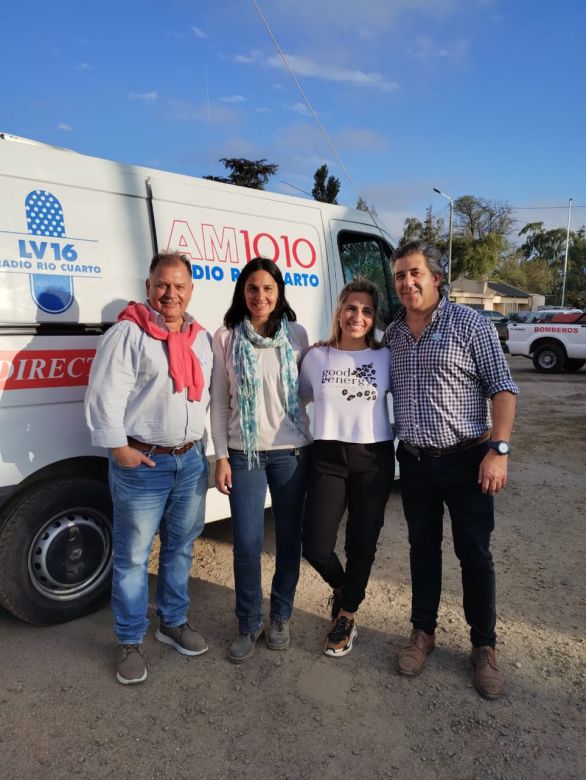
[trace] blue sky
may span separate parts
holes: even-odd
[[[424,217],[427,205],[446,216],[447,202],[432,191],[435,186],[455,198],[466,194],[507,201],[515,207],[542,207],[514,211],[520,227],[530,221],[544,221],[547,227],[566,227],[568,198],[573,197],[572,228],[586,223],[585,106],[584,102],[586,3],[582,0],[532,0],[258,0],[259,5],[358,190],[396,237],[406,216]],[[264,157],[280,166],[268,189],[299,195],[289,184],[310,192],[315,169],[324,162],[343,181],[340,202],[354,206],[357,197],[285,69],[252,0],[167,0],[163,2],[128,0],[72,3],[4,0],[0,9],[3,43],[0,53],[0,130],[102,157],[194,175],[222,174],[219,157]]]

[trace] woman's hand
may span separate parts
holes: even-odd
[[[217,460],[215,470],[215,486],[219,492],[225,495],[229,495],[232,488],[232,484],[231,467],[228,458],[224,457]]]

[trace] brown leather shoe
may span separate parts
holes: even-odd
[[[489,699],[497,699],[504,693],[504,679],[498,668],[497,661],[496,650],[490,646],[472,647],[471,659],[473,668],[472,678],[474,686],[478,693],[483,697]]]
[[[397,668],[400,673],[407,676],[414,676],[420,673],[426,662],[427,655],[435,649],[435,641],[434,634],[429,635],[422,630],[417,629],[413,629],[411,633],[407,644],[400,649],[397,659]]]

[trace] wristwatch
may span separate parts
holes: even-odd
[[[506,441],[502,440],[498,440],[494,441],[492,439],[489,443],[489,447],[494,450],[500,455],[508,455],[511,453],[511,449],[510,444]]]

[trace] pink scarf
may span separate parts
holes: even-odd
[[[200,401],[202,396],[204,381],[203,372],[199,362],[191,347],[198,333],[204,329],[199,323],[192,321],[184,331],[172,332],[164,329],[155,324],[150,317],[150,312],[145,304],[131,301],[118,317],[118,321],[127,320],[135,323],[152,338],[168,342],[168,347],[170,374],[173,380],[176,392],[181,392],[187,387],[189,401]]]

